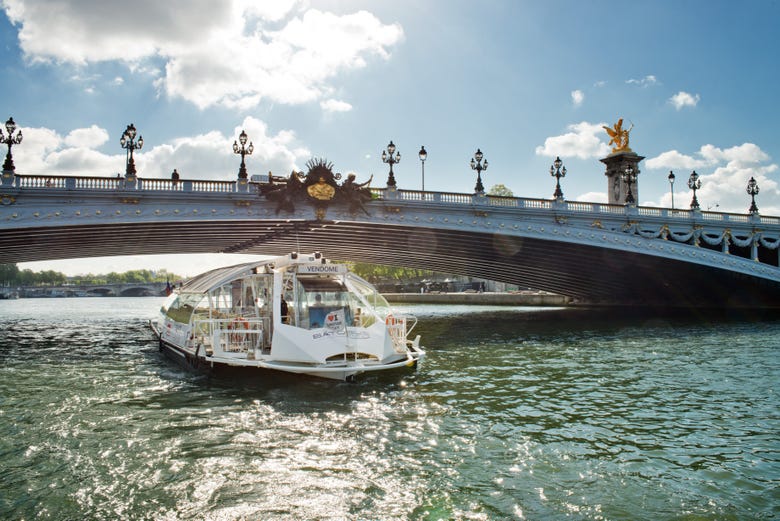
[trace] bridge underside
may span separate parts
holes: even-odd
[[[322,251],[328,258],[401,266],[474,276],[567,295],[584,302],[672,307],[780,307],[780,283],[760,279],[725,270],[654,256],[564,242],[464,231],[338,221],[264,220],[259,221],[165,222],[131,224],[87,225],[5,231],[0,237],[0,263],[115,255],[225,252],[274,255],[297,251]]]

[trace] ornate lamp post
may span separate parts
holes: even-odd
[[[396,152],[396,147],[391,139],[388,145],[386,151],[382,151],[382,161],[390,165],[390,169],[388,178],[387,182],[387,186],[394,188],[396,187],[396,181],[394,177],[393,169],[393,165],[399,163],[401,159],[401,155],[400,152]]]
[[[674,208],[674,192],[673,187],[675,180],[675,176],[671,170],[668,177],[668,179],[670,184],[671,200],[671,204],[673,210]]]
[[[627,192],[625,200],[625,204],[634,204],[635,200],[631,188],[632,184],[636,182],[636,174],[634,168],[629,164],[621,174],[621,178],[627,185]]]
[[[245,146],[249,138],[243,129],[239,136],[238,141],[234,141],[233,148],[233,153],[241,155],[241,162],[238,175],[238,180],[246,180],[248,176],[245,161],[245,155],[252,155],[254,148],[252,142],[249,142],[249,147]]]
[[[14,144],[20,144],[23,140],[21,129],[14,135],[16,129],[16,125],[11,116],[4,125],[9,136],[5,137],[1,129],[0,132],[0,143],[6,144],[8,148],[5,160],[3,164],[3,169],[4,175],[7,171],[9,176],[12,176],[15,170],[15,166],[13,162],[11,149]]]
[[[484,194],[484,187],[482,183],[481,176],[481,172],[488,168],[488,161],[486,160],[483,161],[483,154],[479,148],[470,162],[470,166],[472,169],[477,171],[477,181],[475,187],[475,193],[482,195]]]
[[[560,184],[560,178],[566,176],[567,171],[565,167],[561,168],[563,164],[560,157],[556,157],[556,159],[553,163],[550,168],[550,175],[556,178],[556,188],[554,194],[554,198],[559,201],[562,201],[564,196]]]
[[[421,148],[418,154],[419,158],[421,162],[422,174],[422,182],[421,189],[424,193],[425,190],[424,185],[424,165],[425,161],[427,158],[427,153],[423,145]]]
[[[698,174],[694,170],[689,178],[688,182],[688,186],[693,192],[693,197],[690,206],[691,210],[699,210],[700,206],[696,195],[696,191],[701,188],[701,181]]]
[[[143,137],[139,136],[137,143],[135,138],[137,131],[132,122],[126,129],[122,135],[120,141],[121,146],[128,151],[129,156],[126,163],[126,178],[131,182],[134,178],[136,172],[133,155],[134,150],[143,148]]]
[[[751,177],[748,183],[747,188],[747,192],[751,197],[751,205],[749,209],[749,214],[758,214],[758,208],[755,202],[755,197],[759,192],[759,187],[757,183],[753,177]]]

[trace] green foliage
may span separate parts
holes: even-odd
[[[116,284],[129,283],[174,282],[184,278],[166,270],[154,272],[147,270],[133,270],[122,273],[113,272],[106,274],[95,275],[91,274],[68,277],[62,273],[49,270],[37,272],[27,269],[21,270],[14,264],[0,264],[0,286],[55,286],[67,284],[82,285]]]
[[[487,193],[488,195],[497,196],[509,197],[513,197],[513,192],[507,187],[503,184],[497,184],[492,186]]]
[[[382,280],[406,280],[423,277],[431,277],[434,272],[427,270],[423,270],[375,264],[351,262],[349,262],[350,270],[359,276],[371,282],[376,282]]]

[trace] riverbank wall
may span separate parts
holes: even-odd
[[[383,293],[384,297],[391,303],[420,304],[460,304],[483,305],[528,306],[547,306],[554,307],[571,305],[571,297],[541,292],[518,292],[508,293],[474,292],[440,293],[430,292],[432,293]]]

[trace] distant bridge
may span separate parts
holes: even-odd
[[[304,201],[285,207],[260,193],[263,182],[216,181],[8,175],[4,174],[0,195],[0,263],[111,255],[228,252],[272,255],[290,252],[320,250],[329,258],[427,269],[500,281],[566,295],[583,302],[635,305],[722,307],[780,307],[780,217],[621,205],[406,190],[371,189],[372,199],[358,209],[343,202]]]
[[[29,298],[40,297],[125,297],[148,296],[165,296],[167,283],[162,282],[154,283],[128,283],[106,284],[79,284],[44,286],[24,286],[17,288],[20,296]]]

